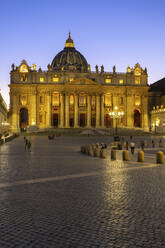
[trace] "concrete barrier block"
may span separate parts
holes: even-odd
[[[102,158],[106,158],[106,149],[102,149],[100,152],[100,157]]]
[[[123,161],[129,161],[129,151],[128,150],[124,150],[122,153]]]
[[[99,148],[95,148],[94,151],[94,155],[95,157],[99,157],[100,155],[100,149]]]
[[[140,150],[139,152],[138,150],[138,156],[137,161],[140,162],[144,162],[144,151]]]
[[[162,151],[158,151],[156,157],[156,163],[161,164],[165,163],[164,162],[164,155]]]
[[[92,146],[90,146],[89,149],[89,154],[90,156],[94,156],[94,154]]]

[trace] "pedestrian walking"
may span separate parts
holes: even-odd
[[[128,151],[128,141],[126,139],[126,148]]]
[[[25,152],[27,150],[28,146],[28,138],[27,140],[25,136],[24,138],[25,144]]]
[[[29,140],[27,146],[28,147],[28,151],[32,152],[31,151],[31,142]]]
[[[134,154],[135,147],[135,143],[133,141],[130,143],[131,153]]]

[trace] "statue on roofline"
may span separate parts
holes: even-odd
[[[99,73],[98,66],[98,65],[95,66],[96,70],[97,75]]]
[[[113,68],[113,72],[115,75],[116,71],[116,66],[114,64]]]

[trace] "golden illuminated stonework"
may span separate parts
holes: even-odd
[[[96,66],[96,70],[92,71],[85,57],[76,49],[70,34],[66,41],[64,49],[55,56],[51,63],[48,64],[48,70],[45,71],[35,65],[29,66],[24,59],[19,67],[12,65],[10,84],[10,123],[14,132],[18,132],[22,130],[30,130],[31,127],[41,130],[46,130],[50,128],[106,128],[115,127],[115,120],[111,114],[117,107],[120,118],[118,120],[118,127],[141,128],[148,131],[148,98],[147,71],[138,64],[131,68],[127,67],[126,72],[117,72],[115,65],[110,72],[105,72],[103,64],[100,68]]]

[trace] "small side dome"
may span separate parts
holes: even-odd
[[[75,49],[73,40],[71,39],[71,35],[69,32],[69,36],[67,40],[66,39],[65,47],[63,50],[56,55],[51,64],[51,69],[57,71],[71,71],[84,72],[88,72],[88,64],[85,58],[80,52]]]

